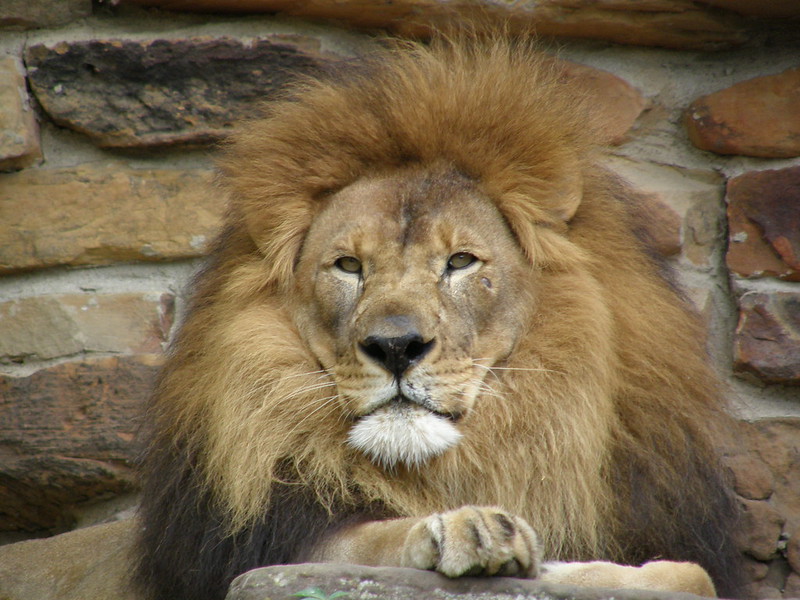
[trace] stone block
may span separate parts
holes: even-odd
[[[134,490],[136,480],[131,466],[136,452],[133,442],[138,415],[151,388],[160,359],[156,354],[123,358],[113,357],[66,363],[38,371],[27,377],[0,377],[0,445],[3,449],[3,459],[0,463],[0,531],[17,530],[35,531],[70,524],[74,505]]]
[[[0,176],[0,220],[5,226],[0,229],[0,274],[57,265],[95,265],[126,261],[162,261],[202,255],[220,226],[225,200],[211,184],[211,173],[203,170],[174,170],[132,169],[124,165],[91,163],[76,167],[53,170],[28,170]]]
[[[800,531],[798,531],[787,541],[786,555],[790,566],[795,573],[800,574]]]
[[[769,563],[758,561],[748,556],[743,555],[742,560],[742,570],[746,581],[756,584],[755,589],[757,589],[757,582],[761,582],[767,577],[769,570]],[[744,596],[748,598],[760,598],[761,596],[754,592],[751,596]]]
[[[713,253],[724,241],[722,237],[721,208],[723,185],[722,179],[715,172],[659,165],[617,158],[608,161],[608,165],[648,200],[648,206],[643,207],[643,216],[649,232],[656,243],[656,248],[666,257],[680,253],[694,266],[706,269],[713,267]]]
[[[401,36],[427,36],[431,31],[451,27],[455,23],[471,20],[494,26],[501,24],[513,33],[534,32],[540,36],[598,39],[620,43],[677,48],[716,49],[740,45],[747,41],[746,22],[732,13],[725,13],[689,0],[666,0],[648,3],[644,10],[634,2],[598,2],[594,0],[550,0],[546,2],[496,2],[485,0],[458,3],[446,0],[394,0],[390,2],[365,2],[361,0],[319,0],[300,2],[289,0],[242,0],[232,3],[228,0],[128,0],[135,3],[164,9],[206,12],[281,13],[301,18],[326,19],[358,27],[386,29]]]
[[[765,561],[776,557],[778,553],[778,546],[785,519],[769,502],[741,499],[742,517],[739,525],[738,538],[737,542],[740,549],[757,560]]]
[[[786,418],[766,419],[753,423],[749,434],[751,450],[772,469],[774,481],[774,493],[770,500],[771,503],[787,521],[786,533],[790,536],[800,532],[800,418]]]
[[[745,437],[741,440],[747,444],[749,451],[754,453],[770,467],[775,475],[779,478],[776,482],[787,482],[796,483],[798,487],[793,487],[786,491],[800,490],[800,471],[800,418],[785,417],[758,420],[746,425],[746,431],[742,432]]]
[[[257,600],[300,597],[303,590],[319,588],[318,596],[324,598],[338,591],[346,594],[343,600],[363,600],[379,598],[383,600],[416,600],[421,598],[435,600],[671,600],[679,598],[687,600],[700,598],[692,594],[662,591],[653,589],[615,589],[550,583],[546,581],[505,577],[463,577],[451,579],[434,572],[407,568],[372,567],[343,564],[310,564],[284,565],[255,569],[237,577],[230,586],[226,600]]]
[[[772,158],[800,156],[800,106],[797,91],[800,86],[800,68],[794,68],[775,75],[763,76],[740,82],[726,89],[699,98],[692,103],[686,112],[685,123],[692,143],[699,148],[721,154],[729,154]]]
[[[33,165],[41,159],[38,125],[28,99],[22,64],[14,56],[0,57],[0,170],[8,170],[19,169]]]
[[[771,293],[747,292],[739,298],[739,320],[734,336],[734,370],[739,373],[753,375],[763,381],[774,383],[800,384],[800,292],[775,292]]]
[[[726,259],[729,268],[736,274],[743,277],[776,277],[792,281],[800,281],[800,166],[783,169],[750,172],[731,179],[727,185],[727,192],[729,231],[729,245]]]
[[[787,580],[783,590],[783,598],[800,598],[800,576],[795,572],[791,572],[787,578]]]
[[[732,472],[735,491],[744,498],[752,500],[766,500],[772,495],[774,488],[772,472],[764,462],[748,453],[735,456],[725,457],[724,464]]]
[[[750,542],[742,548],[763,561],[768,554],[774,559],[768,563],[769,571],[764,584],[779,589],[786,587],[787,563],[794,569],[800,565],[797,549],[800,536],[800,418],[771,418],[743,424],[739,432],[739,450],[763,462],[772,471],[774,491],[769,500],[758,502],[749,501],[748,507],[758,506],[743,517],[742,524],[743,540]],[[777,557],[770,553],[774,543],[778,553]],[[778,524],[782,520],[783,524],[779,531]]]
[[[628,133],[648,103],[638,90],[622,78],[603,70],[572,62],[563,60],[558,63],[563,67],[565,77],[574,88],[576,95],[584,95],[592,98],[594,107],[598,114],[599,120],[604,125],[603,134],[605,143],[619,144],[625,141]]]
[[[44,539],[29,540],[0,547],[0,597],[4,600],[144,600],[136,588],[131,586],[132,554],[136,530],[135,520],[125,520],[86,528]]]
[[[31,88],[44,111],[56,123],[87,135],[102,147],[133,147],[166,145],[178,143],[196,145],[211,143],[223,138],[237,120],[257,113],[259,103],[271,98],[294,74],[312,72],[325,60],[318,39],[297,35],[273,35],[250,43],[225,38],[135,41],[129,40],[100,40],[60,42],[52,46],[38,44],[28,47],[25,54]]]
[[[732,434],[736,441],[726,449],[725,464],[733,471],[735,490],[742,495],[746,494],[764,499],[740,498],[743,510],[737,537],[738,545],[746,555],[743,565],[743,574],[747,597],[760,598],[781,597],[780,590],[785,590],[794,584],[788,569],[800,561],[797,550],[800,533],[800,418],[783,417],[763,419],[751,422],[740,422]]]
[[[0,27],[19,29],[26,29],[52,27],[66,24],[79,19],[90,16],[92,12],[92,0],[59,0],[55,3],[51,0],[3,0],[0,4]]]
[[[750,16],[772,18],[795,18],[800,17],[800,4],[795,0],[771,0],[767,3],[762,0],[703,0],[704,3]]]
[[[155,292],[150,294],[85,294],[51,295],[18,299],[0,303],[0,363],[60,358],[84,352],[102,352],[132,354],[161,352],[168,339],[174,315],[174,298],[172,294]]]

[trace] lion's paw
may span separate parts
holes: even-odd
[[[532,528],[522,519],[497,508],[468,506],[424,518],[409,530],[403,549],[403,566],[437,571],[449,577],[480,575],[492,575],[530,578],[537,577],[540,558],[538,539]]]

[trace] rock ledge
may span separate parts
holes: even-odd
[[[318,564],[311,563],[260,568],[246,573],[235,579],[225,600],[289,600],[298,597],[296,593],[309,588],[320,588],[327,596],[339,591],[347,593],[341,600],[415,600],[421,598],[428,600],[667,600],[691,600],[701,598],[690,594],[671,593],[646,590],[618,590],[587,588],[541,583],[537,581],[501,577],[449,579],[433,572],[402,568],[380,568],[343,564]]]

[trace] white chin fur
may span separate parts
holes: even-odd
[[[360,419],[351,429],[348,438],[349,445],[363,452],[375,462],[385,467],[391,467],[398,463],[404,463],[409,466],[419,465],[457,444],[462,435],[450,421],[421,407],[404,407],[388,406]]]

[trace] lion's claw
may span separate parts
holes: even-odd
[[[530,578],[537,576],[540,558],[537,536],[529,525],[522,519],[496,508],[478,507],[465,507],[451,511],[435,514],[423,519],[410,530],[403,548],[403,564],[412,567],[437,571],[449,577],[491,575]]]

